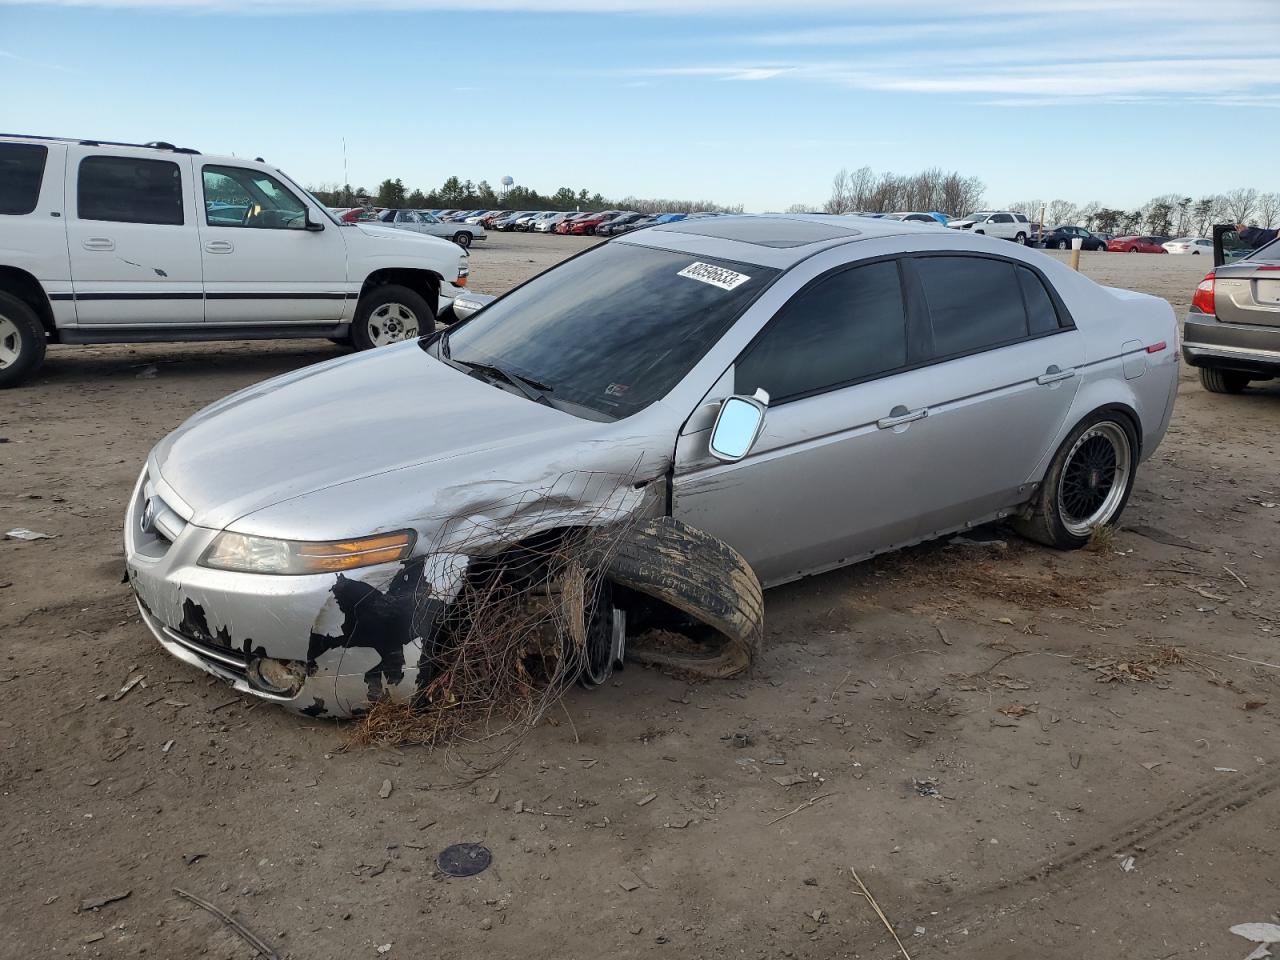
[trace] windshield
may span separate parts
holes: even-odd
[[[703,258],[627,244],[610,243],[595,248],[539,276],[483,309],[441,339],[443,354],[454,361],[495,366],[547,387],[550,401],[577,405],[612,418],[631,416],[670,391],[779,273],[756,265]]]
[[[299,185],[285,174],[282,170],[275,171],[290,184],[294,188],[300,192],[331,220],[340,226],[344,224],[330,209],[323,204],[309,191]]]

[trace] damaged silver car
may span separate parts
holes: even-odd
[[[641,626],[655,617],[707,628],[707,672],[726,676],[748,665],[763,634],[761,589],[999,518],[1011,518],[1026,535],[1057,548],[1076,548],[1120,515],[1140,464],[1160,443],[1172,412],[1178,365],[1173,312],[1164,300],[1099,286],[1042,253],[983,237],[885,220],[821,217],[721,217],[662,224],[594,247],[516,288],[447,330],[416,341],[319,364],[239,391],[195,415],[153,449],[128,507],[125,532],[128,575],[146,624],[170,653],[247,691],[312,715],[349,716],[382,699],[411,699],[431,680],[461,596],[530,547],[605,528],[619,531],[601,566],[608,586],[582,608],[591,681],[603,680]]]

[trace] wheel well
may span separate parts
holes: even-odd
[[[30,273],[14,267],[0,266],[0,289],[20,299],[35,311],[51,340],[56,341],[57,333],[52,308],[45,292],[39,281]]]
[[[1127,405],[1119,402],[1098,407],[1081,419],[1078,423],[1091,416],[1104,413],[1116,415],[1127,422],[1132,431],[1136,441],[1135,462],[1141,458],[1143,438],[1142,424],[1137,412]]]
[[[396,284],[409,288],[425,298],[434,316],[438,309],[440,285],[443,278],[438,274],[428,270],[405,268],[388,268],[372,272],[366,279],[361,290],[361,298],[374,287],[386,284]]]

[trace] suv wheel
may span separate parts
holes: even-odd
[[[406,287],[396,284],[382,284],[366,292],[359,302],[351,329],[351,340],[356,349],[365,350],[428,335],[435,331],[435,319],[427,302],[421,295]]]
[[[36,369],[44,359],[47,344],[45,332],[36,314],[29,305],[8,293],[0,292],[0,389],[17,385]]]
[[[472,242],[472,233],[459,230],[452,238],[453,242],[464,249],[468,248]]]
[[[1018,232],[1015,237],[1015,242],[1021,245],[1027,245],[1027,235],[1023,232]]]
[[[1229,370],[1201,367],[1199,372],[1202,385],[1207,391],[1217,393],[1237,394],[1243,391],[1249,384],[1251,379],[1248,374]]]

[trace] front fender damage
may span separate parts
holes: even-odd
[[[454,696],[461,648],[521,646],[511,662],[544,656],[557,647],[573,673],[574,644],[582,645],[583,628],[566,628],[565,611],[607,622],[612,608],[626,624],[626,653],[629,660],[711,677],[730,677],[748,668],[758,654],[763,634],[762,586],[745,559],[725,543],[665,514],[665,470],[650,480],[636,483],[633,475],[570,473],[548,483],[513,491],[506,481],[480,482],[464,493],[461,487],[443,491],[433,504],[448,515],[422,518],[416,528],[436,531],[424,553],[394,567],[338,573],[299,620],[297,601],[287,618],[277,613],[271,597],[258,597],[259,614],[186,584],[173,583],[168,591],[134,578],[140,605],[206,650],[236,652],[247,664],[259,657],[277,658],[306,669],[302,685],[292,700],[270,697],[310,717],[360,716],[381,703],[435,704]],[[591,586],[575,605],[562,602],[549,619],[557,628],[519,646],[496,604],[541,604],[562,589],[554,573],[581,566]],[[200,665],[247,692],[271,696],[255,688],[252,669],[233,677],[206,657]],[[264,618],[288,629],[267,632]],[[563,665],[555,678],[565,680]]]

